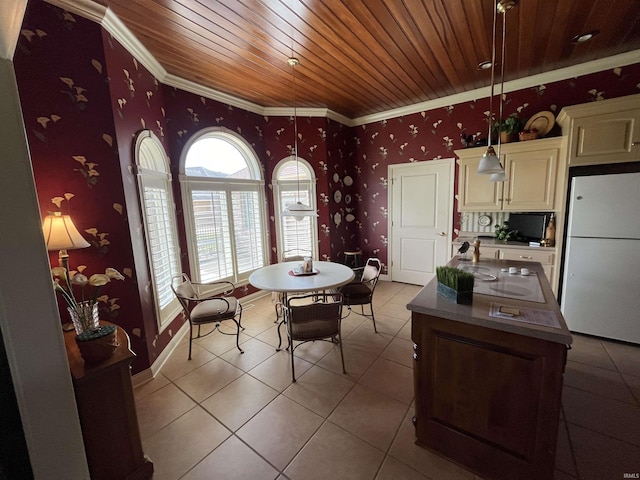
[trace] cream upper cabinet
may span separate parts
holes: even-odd
[[[569,165],[574,166],[624,162],[640,160],[640,94],[567,107],[562,110],[558,117],[558,122],[561,126],[564,134],[569,137]]]
[[[501,146],[501,158],[508,180],[504,182],[491,182],[488,175],[477,175],[477,168],[486,147],[457,150],[459,169],[458,196],[458,210],[462,212],[469,211],[549,211],[557,209],[560,203],[557,186],[559,165],[562,159],[563,137],[552,138],[505,144]]]

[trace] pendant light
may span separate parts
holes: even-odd
[[[503,120],[503,108],[504,86],[504,76],[506,57],[506,12],[515,6],[515,1],[499,1],[496,10],[503,15],[502,36],[501,61],[501,83],[500,92],[499,115],[499,125],[501,125]],[[504,167],[500,164],[501,171],[490,175],[490,182],[502,182],[508,179],[505,172]],[[498,152],[497,157],[500,158],[501,146],[501,142],[500,135],[498,135]]]
[[[477,172],[479,174],[492,175],[496,174],[500,176],[493,181],[504,181],[497,179],[502,177],[506,180],[504,169],[500,163],[499,154],[496,154],[495,150],[491,144],[491,135],[493,115],[493,102],[495,83],[496,38],[497,26],[497,13],[499,12],[506,16],[506,12],[516,5],[516,0],[498,0],[493,13],[492,47],[491,80],[490,103],[488,138],[488,146],[480,161]],[[502,92],[504,80],[504,64],[505,34],[506,18],[503,18],[503,41],[502,45],[503,59],[501,67],[502,69],[502,86],[500,98],[500,110],[502,113]],[[498,137],[498,148],[500,151],[500,141]]]
[[[292,57],[287,60],[287,62],[292,68],[293,89],[294,109],[294,154],[296,165],[297,188],[296,195],[296,203],[285,207],[281,215],[294,217],[295,220],[299,221],[308,216],[318,216],[316,211],[304,204],[300,200],[300,178],[299,169],[298,146],[297,115],[295,79],[295,68],[299,63],[299,59]]]

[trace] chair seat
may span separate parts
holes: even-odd
[[[192,323],[196,324],[209,322],[216,319],[220,320],[231,319],[236,315],[237,305],[237,299],[234,297],[226,297],[222,299],[215,298],[200,302],[191,311],[190,316]]]
[[[357,302],[369,303],[372,292],[370,288],[366,285],[358,282],[359,283],[350,283],[339,288],[339,292],[344,296],[344,300],[345,304],[360,304]]]

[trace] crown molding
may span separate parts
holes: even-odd
[[[46,2],[58,7],[69,12],[77,14],[96,23],[102,24],[102,21],[105,15],[107,8],[91,0],[45,0]]]
[[[504,83],[504,93],[515,91],[564,80],[636,63],[640,57],[640,49],[592,61],[511,81]],[[420,103],[374,114],[351,119],[351,126],[357,126],[444,107],[488,97],[492,94],[489,86]]]
[[[168,73],[161,79],[157,79],[169,86],[175,87],[200,96],[217,101],[261,115],[265,115],[265,107],[216,90],[172,74]]]
[[[151,53],[137,38],[116,15],[111,9],[107,8],[105,15],[101,24],[111,35],[119,41],[128,52],[132,55],[161,82],[167,77],[167,72],[163,66],[159,63]]]
[[[166,72],[164,68],[111,10],[90,0],[46,0],[47,2],[100,24],[115,38],[142,64],[154,75],[159,82],[217,101],[261,115],[274,116],[293,116],[294,108],[278,107],[265,107],[193,82]],[[306,116],[327,118],[351,127],[390,119],[489,97],[491,93],[490,86],[469,91],[357,118],[350,118],[328,109],[316,108],[298,108],[296,113]],[[564,68],[503,83],[505,93],[578,77],[584,75],[637,63],[640,56],[640,49]]]

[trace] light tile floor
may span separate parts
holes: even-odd
[[[154,463],[154,480],[193,479],[305,479],[375,479],[380,480],[419,479],[479,479],[467,470],[414,444],[413,426],[412,344],[410,340],[410,312],[404,307],[420,287],[380,281],[374,296],[378,333],[374,334],[371,321],[353,313],[343,323],[344,350],[347,373],[342,375],[338,348],[324,342],[309,343],[296,350],[297,383],[291,383],[289,352],[275,350],[278,340],[273,307],[269,295],[245,304],[242,336],[243,356],[236,350],[233,337],[214,333],[195,342],[192,361],[187,361],[188,340],[186,336],[155,379],[134,389],[144,450]],[[573,347],[568,353],[556,465],[556,480],[582,479],[586,480],[623,479],[625,474],[640,473],[640,348],[575,334]]]

